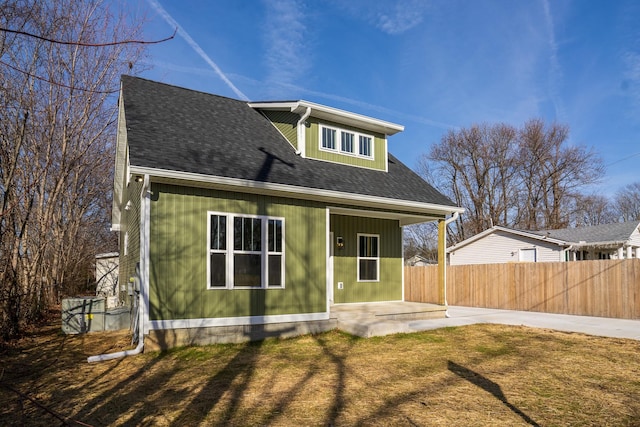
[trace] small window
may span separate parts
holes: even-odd
[[[359,154],[362,156],[371,157],[372,153],[371,144],[372,139],[371,138],[366,136],[360,135],[359,138]]]
[[[379,235],[358,234],[358,281],[379,281],[379,264],[380,260],[379,255]]]
[[[331,128],[323,127],[322,130],[322,147],[326,149],[335,150],[336,148],[336,130]]]
[[[349,132],[343,131],[341,133],[341,151],[347,153],[353,153],[354,149],[353,142],[354,138],[354,134]]]

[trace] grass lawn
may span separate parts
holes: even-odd
[[[355,425],[444,426],[530,425],[551,426],[583,425],[604,426],[640,425],[640,341],[600,338],[520,327],[478,325],[368,339],[357,338],[335,331],[319,335],[247,344],[182,348],[163,353],[156,352],[90,365],[86,361],[86,356],[128,348],[129,338],[125,333],[96,333],[79,336],[64,336],[57,325],[39,328],[0,353],[0,425],[78,425],[243,426],[268,425],[301,426]]]

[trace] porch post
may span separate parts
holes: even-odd
[[[446,295],[446,223],[444,219],[438,220],[438,290],[438,304],[447,306]]]

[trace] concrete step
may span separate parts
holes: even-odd
[[[350,334],[365,338],[368,338],[378,336],[382,336],[399,333],[407,333],[412,331],[406,321],[371,319],[342,319],[338,321],[337,328]]]

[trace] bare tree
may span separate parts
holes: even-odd
[[[635,182],[626,186],[616,193],[614,201],[614,208],[618,217],[622,221],[627,221],[640,220],[640,182]]]
[[[581,146],[567,146],[569,131],[567,126],[554,123],[548,126],[539,118],[526,122],[520,132],[519,168],[522,180],[522,197],[518,208],[522,211],[516,223],[524,229],[546,229],[561,228],[569,226],[570,208],[572,200],[580,195],[580,190],[586,186],[596,182],[604,175],[604,167],[601,159],[596,153]]]
[[[404,227],[404,256],[406,260],[416,255],[420,255],[426,259],[434,262],[437,261],[438,248],[437,243],[438,231],[436,223],[425,223],[421,224],[416,224]]]
[[[430,175],[453,201],[466,209],[464,220],[459,220],[454,230],[454,236],[459,240],[482,231],[494,224],[507,224],[512,214],[512,200],[517,197],[518,183],[520,177],[517,173],[517,132],[515,128],[505,124],[495,125],[475,125],[469,128],[456,131],[451,130],[443,137],[440,143],[433,146],[428,155],[423,155],[419,162],[418,169],[423,176]]]
[[[476,125],[458,130],[451,130],[419,160],[418,171],[422,176],[433,182],[458,205],[467,210],[458,220],[452,230],[453,242],[459,241],[481,232],[493,225],[500,225],[530,229],[557,228],[567,226],[570,222],[578,199],[583,200],[582,188],[597,181],[603,174],[602,160],[594,152],[580,146],[569,146],[567,142],[569,133],[568,127],[557,124],[546,125],[541,119],[527,121],[520,129],[502,123],[491,125]]]
[[[592,226],[610,223],[616,221],[614,210],[610,200],[605,196],[595,195],[579,195],[575,197],[574,207],[572,215],[573,219],[570,221],[571,225],[576,227],[587,226]]]
[[[143,53],[143,47],[137,44],[121,44],[117,40],[138,38],[143,20],[126,16],[111,3],[99,0],[58,0],[47,2],[32,0],[0,0],[0,27],[12,30],[0,32],[0,201],[0,328],[5,339],[16,334],[23,322],[36,318],[62,295],[74,293],[90,278],[93,259],[97,251],[113,249],[113,239],[106,230],[105,200],[109,199],[117,92],[120,73],[135,70],[136,61]],[[104,47],[87,46],[101,43],[110,43]]]

